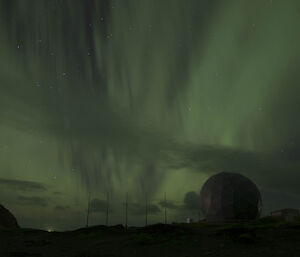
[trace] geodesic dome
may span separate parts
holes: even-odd
[[[251,180],[240,174],[227,172],[221,172],[209,178],[204,184],[200,193],[200,208],[207,221],[216,221],[239,220],[255,219],[260,217],[262,206],[262,202],[260,193],[256,185]]]

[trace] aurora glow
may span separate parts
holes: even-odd
[[[299,202],[300,141],[298,113],[300,109],[299,69],[300,55],[300,3],[296,0],[163,0],[100,0],[96,1],[64,0],[0,0],[0,7],[0,202],[15,214],[21,226],[42,228],[67,229],[84,226],[87,192],[90,191],[98,204],[98,211],[91,214],[91,224],[104,224],[106,192],[111,196],[110,224],[124,223],[123,202],[128,191],[132,215],[128,218],[131,225],[144,225],[143,211],[146,191],[152,205],[148,223],[163,222],[163,194],[167,191],[168,221],[179,221],[191,216],[198,219],[198,212],[194,205],[198,196],[187,192],[194,191],[198,194],[204,181],[212,174],[225,170],[244,174],[257,184],[265,198],[263,212],[267,214],[273,208],[296,207]]]

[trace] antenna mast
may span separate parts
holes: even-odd
[[[107,191],[107,203],[106,216],[106,226],[108,226],[108,221],[109,207],[109,195]]]
[[[126,213],[125,220],[125,229],[127,230],[128,215],[128,193],[126,193],[126,202],[125,206],[126,210],[125,208]]]
[[[165,224],[167,224],[167,219],[166,206],[166,191],[164,194],[165,210]]]
[[[147,191],[146,193],[146,211],[145,224],[147,227],[147,221],[148,209],[147,196]]]
[[[91,194],[89,190],[88,202],[87,217],[86,223],[86,227],[88,227],[89,222],[89,218],[90,206],[90,196]]]

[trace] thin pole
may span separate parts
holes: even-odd
[[[89,190],[88,202],[87,217],[86,223],[86,227],[88,227],[89,223],[89,219],[90,205],[90,197],[91,195]]]
[[[128,193],[126,193],[126,203],[125,207],[126,209],[125,224],[125,228],[127,231],[127,226],[128,222],[127,224],[128,220]]]
[[[166,191],[164,194],[165,210],[165,224],[167,224],[167,219],[166,206]]]
[[[147,221],[148,209],[147,196],[147,192],[146,194],[146,211],[145,224],[147,227]]]
[[[107,191],[107,203],[106,216],[106,226],[108,226],[108,220],[109,206],[109,196]]]

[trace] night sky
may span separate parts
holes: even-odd
[[[110,207],[109,225],[125,223],[124,202],[128,191],[129,212],[128,225],[145,225],[145,196],[148,198],[149,223],[164,222],[164,206],[167,207],[168,222],[185,221],[187,217],[199,219],[199,194],[202,186],[208,177],[222,171],[239,172],[256,183],[261,192],[263,200],[263,216],[273,210],[287,207],[300,208],[300,32],[300,2],[295,0],[99,0],[0,0],[0,203],[13,212],[21,227],[62,230],[85,227],[89,192],[91,196],[90,225],[105,224],[106,197],[109,193]]]

